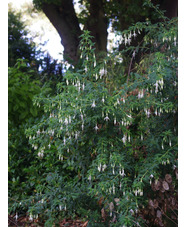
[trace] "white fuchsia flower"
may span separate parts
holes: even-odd
[[[100,173],[101,169],[101,162],[98,167],[98,170]]]
[[[67,124],[68,126],[68,119],[66,117],[64,122],[66,126]]]
[[[115,187],[113,183],[113,194],[115,194]]]
[[[131,39],[129,37],[127,41],[128,45],[130,45],[131,41]]]
[[[138,99],[145,97],[144,96],[143,90],[140,90],[138,93]]]
[[[43,158],[44,154],[44,150],[40,150],[42,151],[38,152],[38,156],[41,158]]]
[[[50,149],[51,148],[51,144],[49,142],[48,148]]]
[[[133,58],[135,58],[135,53],[136,55],[135,50],[132,55]]]
[[[96,123],[96,126],[93,128],[97,131],[99,128]]]
[[[122,177],[126,175],[124,171],[124,168],[123,168],[121,169],[120,169],[119,173]]]
[[[63,161],[63,156],[59,155],[59,160]]]
[[[134,213],[133,209],[130,209],[130,210],[131,215],[135,214]]]
[[[93,102],[91,106],[92,108],[96,107],[95,100],[93,100]]]
[[[104,119],[106,121],[110,120],[108,116],[108,113]]]
[[[174,38],[174,46],[176,46],[177,45],[176,38],[175,36]]]
[[[36,145],[34,145],[34,149],[37,150],[38,146]]]
[[[127,137],[124,135],[122,139],[123,143],[125,144],[126,143]]]
[[[102,78],[102,77],[105,73],[105,72],[104,68],[102,68],[99,73],[100,74],[100,78]]]
[[[38,129],[37,134],[39,137],[40,133],[40,129]]]
[[[125,45],[125,47],[128,41],[127,37],[124,38]]]
[[[18,216],[17,211],[15,216],[16,222],[18,218]]]
[[[79,133],[78,130],[75,134],[75,138],[77,141]]]
[[[32,221],[33,221],[33,217],[32,212],[29,216],[29,220]]]
[[[103,95],[102,101],[104,104],[105,100],[104,97]]]
[[[102,167],[102,171],[104,171],[107,167],[107,165],[105,163]]]
[[[115,174],[115,164],[111,164],[112,168],[112,172],[114,176]]]

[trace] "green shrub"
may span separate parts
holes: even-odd
[[[17,207],[16,203],[11,203],[14,201],[21,201],[21,198],[32,194],[33,186],[26,180],[29,178],[29,174],[27,168],[31,166],[34,167],[34,156],[32,147],[29,145],[28,140],[25,135],[25,129],[36,123],[41,116],[43,112],[42,107],[34,106],[32,100],[34,95],[47,92],[46,88],[41,89],[39,80],[34,80],[33,77],[37,72],[32,70],[31,68],[27,66],[27,62],[19,59],[14,67],[10,67],[8,71],[9,82],[8,85],[8,115],[9,113],[8,120],[8,147],[9,151],[8,153],[9,167],[8,171],[9,175],[9,206],[10,210],[14,211]]]
[[[131,51],[131,62],[135,60],[135,53],[144,54],[140,63],[131,72],[131,67],[122,67],[122,53],[114,53],[115,60],[112,56],[96,63],[92,40],[87,30],[81,37],[81,44],[83,67],[78,70],[68,70],[65,74],[65,82],[58,83],[58,94],[53,97],[38,96],[35,100],[35,104],[43,106],[45,113],[39,123],[27,129],[26,133],[33,148],[38,160],[32,171],[35,192],[32,196],[25,198],[31,218],[36,215],[46,221],[45,225],[50,226],[64,217],[70,217],[80,216],[90,221],[88,226],[108,226],[110,221],[110,226],[143,226],[150,221],[156,225],[175,223],[172,217],[177,211],[176,197],[177,193],[177,60],[177,20],[153,24],[149,23],[138,23],[123,33],[124,39],[130,39],[134,33],[145,30],[144,42],[137,47],[128,46],[125,51]],[[168,208],[166,196],[175,201],[170,203]],[[145,55],[146,48],[148,51]]]

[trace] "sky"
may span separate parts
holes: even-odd
[[[43,15],[42,14],[43,18],[41,19],[38,18],[37,15],[34,15],[34,18],[28,17],[30,16],[23,17],[23,20],[27,21],[29,23],[28,28],[32,37],[37,34],[39,34],[39,36],[35,38],[34,37],[34,42],[39,43],[37,44],[47,42],[45,46],[41,47],[43,51],[48,51],[51,56],[55,59],[62,60],[63,47],[61,44],[61,40],[57,32],[48,19],[48,18]],[[13,9],[20,10],[22,11],[25,3],[29,3],[32,4],[32,0],[8,0],[8,3],[11,3]]]

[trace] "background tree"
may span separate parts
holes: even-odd
[[[32,40],[27,37],[28,33],[23,22],[21,20],[21,13],[17,13],[11,8],[9,8],[8,17],[8,64],[10,67],[15,65],[18,58],[19,59],[26,59],[30,61],[31,62],[35,60],[36,58],[36,47]]]
[[[107,52],[107,37],[108,35],[107,30],[109,26],[112,26],[115,31],[122,31],[138,21],[144,21],[144,19],[157,20],[158,18],[152,13],[152,9],[148,7],[143,6],[144,0],[137,1],[131,0],[126,1],[122,0],[115,1],[97,0],[81,0],[77,1],[80,5],[80,12],[76,13],[74,1],[70,0],[59,0],[53,1],[49,0],[45,1],[41,0],[33,0],[36,8],[42,10],[49,19],[59,34],[61,38],[61,42],[64,47],[64,55],[73,62],[77,63],[80,55],[79,50],[79,44],[80,40],[79,37],[82,32],[80,25],[83,25],[83,29],[88,29],[93,37],[93,42],[95,43],[96,53],[103,52]],[[167,0],[163,0],[159,2],[161,8],[167,10],[167,15],[170,18],[177,16],[177,1],[172,1],[167,4]]]

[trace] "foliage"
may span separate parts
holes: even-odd
[[[32,99],[34,95],[39,93],[40,91],[40,81],[38,80],[32,80],[32,78],[36,72],[28,67],[26,63],[23,60],[19,59],[15,67],[9,68],[9,73],[8,71],[9,79],[9,88],[8,92],[9,96],[9,123],[14,126],[18,127],[21,123],[25,123],[26,120],[32,116],[32,117],[36,117],[37,115],[38,108],[35,106],[33,106]]]
[[[32,100],[35,94],[41,93],[44,95],[49,92],[49,89],[40,87],[40,81],[34,79],[37,72],[32,69],[28,66],[26,61],[19,59],[14,67],[10,67],[8,73],[9,78],[8,91],[9,119],[8,120],[9,132],[8,136],[9,142],[9,150],[8,154],[9,160],[9,198],[20,201],[19,200],[22,195],[28,195],[32,192],[32,188],[26,181],[28,173],[27,172],[27,168],[34,163],[32,163],[34,158],[31,146],[28,144],[28,140],[25,136],[25,129],[30,126],[37,122],[38,118],[43,112],[42,108],[34,106]]]
[[[81,37],[82,68],[78,70],[68,69],[64,76],[65,80],[57,85],[58,93],[55,97],[44,97],[41,93],[34,100],[34,104],[43,106],[45,113],[38,123],[27,129],[26,133],[33,148],[35,157],[31,166],[26,169],[29,176],[29,183],[33,190],[30,196],[22,195],[21,206],[28,210],[31,220],[39,214],[39,218],[45,220],[45,226],[51,226],[62,218],[69,216],[73,217],[80,216],[90,221],[88,226],[144,226],[150,224],[157,226],[170,226],[176,222],[177,208],[177,84],[177,20],[164,21],[154,24],[149,21],[143,23],[139,22],[122,33],[126,46],[125,51],[130,54],[130,63],[123,67],[122,53],[116,52],[99,62],[96,61],[91,36],[87,30]],[[146,35],[141,43],[137,46],[130,46],[130,40],[145,30]],[[139,64],[134,64],[135,56],[139,51],[143,57]],[[16,209],[21,210],[20,205],[13,203],[10,212]]]
[[[14,66],[16,63],[17,59],[26,59],[30,61],[28,62],[34,61],[36,57],[36,49],[35,45],[32,40],[28,38],[28,32],[26,29],[24,24],[21,19],[21,13],[16,13],[13,9],[9,8],[8,17],[8,63],[9,67]]]
[[[40,60],[40,70],[39,74],[41,79],[42,84],[48,84],[52,90],[53,93],[56,94],[56,87],[57,83],[59,83],[62,79],[63,78],[62,73],[65,69],[63,64],[57,62],[57,60],[53,59],[48,52],[45,56],[44,54],[41,55],[43,59]]]

